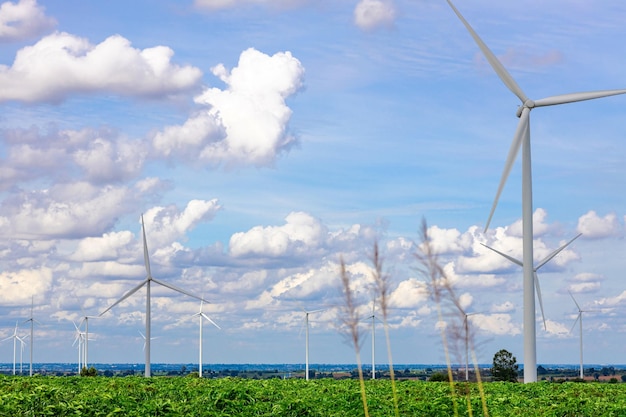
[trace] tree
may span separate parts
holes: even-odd
[[[516,359],[509,351],[502,349],[494,355],[491,373],[494,381],[500,381],[517,382],[518,372],[518,364],[516,363]]]

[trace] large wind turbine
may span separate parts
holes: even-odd
[[[201,301],[200,308],[199,312],[193,315],[192,317],[198,317],[199,321],[199,377],[202,378],[203,376],[203,371],[202,367],[203,361],[203,320],[205,319],[215,326],[217,329],[221,329],[214,321],[203,312],[203,301]]]
[[[23,339],[17,334],[18,326],[18,325],[17,321],[14,329],[14,333],[10,336],[2,340],[1,342],[11,339],[13,339],[13,375],[17,374],[16,373],[16,359],[17,341],[20,341],[20,343],[25,343]]]
[[[450,0],[446,0],[454,12],[464,25],[490,64],[506,87],[518,97],[522,104],[517,110],[517,115],[520,119],[506,161],[503,173],[499,185],[485,228],[487,231],[499,199],[520,147],[522,148],[522,214],[523,236],[523,292],[524,318],[523,322],[524,332],[524,382],[537,382],[536,351],[535,309],[533,261],[532,186],[530,133],[529,115],[532,108],[569,103],[599,98],[626,93],[626,89],[576,93],[553,96],[534,101],[528,98],[510,74],[455,7]]]
[[[316,310],[309,311],[303,310],[305,314],[305,379],[309,381],[309,315],[315,313],[323,311],[325,309],[320,309]]]
[[[582,310],[570,291],[570,295],[576,306],[578,310],[578,314],[576,319],[570,331],[574,328],[577,322],[579,323],[580,343],[580,379],[584,379],[583,364],[583,330],[582,317],[584,312],[592,312],[592,310]]]
[[[542,298],[541,293],[539,280],[537,275],[537,271],[557,255],[564,249],[568,246],[575,240],[583,234],[579,232],[579,234],[555,250],[547,256],[535,266],[533,268],[534,285],[537,293],[537,297],[539,302],[543,321],[545,330],[546,324],[544,311]],[[523,262],[482,243],[481,244],[485,247],[497,253],[503,257],[516,264],[523,267]]]
[[[146,278],[138,285],[129,291],[117,301],[110,306],[98,315],[101,316],[132,295],[145,285],[146,287],[146,307],[145,338],[146,342],[145,355],[145,377],[151,377],[150,349],[151,333],[151,307],[150,303],[151,299],[151,283],[153,282],[167,288],[199,300],[207,302],[201,298],[175,286],[152,277],[150,267],[148,250],[146,238],[144,221],[141,215],[144,259],[146,273]]]

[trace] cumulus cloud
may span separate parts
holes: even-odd
[[[51,269],[44,267],[37,269],[24,269],[12,271],[0,272],[0,302],[4,305],[29,305],[33,296],[40,296],[46,293],[51,287],[53,274]]]
[[[208,106],[208,110],[197,114],[188,119],[183,125],[166,127],[154,136],[153,145],[156,152],[163,157],[193,160],[203,164],[232,166],[242,164],[251,164],[257,166],[271,165],[279,153],[288,149],[296,143],[296,138],[289,133],[287,128],[292,112],[284,101],[303,87],[304,69],[300,62],[288,52],[281,52],[270,56],[251,48],[241,53],[237,67],[229,71],[221,64],[212,69],[214,75],[220,78],[226,85],[226,89],[210,88],[195,99],[197,103]]]
[[[570,335],[570,329],[565,325],[561,323],[548,319],[546,319],[546,323],[545,330],[548,335],[558,337],[566,337]]]
[[[57,32],[43,38],[35,44],[24,48],[18,51],[12,66],[0,66],[0,101],[12,100],[30,102],[46,101],[51,102],[61,101],[72,93],[114,93],[124,96],[155,97],[164,97],[186,91],[198,85],[202,74],[199,69],[191,66],[180,66],[172,63],[173,50],[162,45],[141,50],[132,47],[130,41],[119,35],[111,36],[99,44],[93,45],[86,39],[62,32]]]
[[[598,216],[596,212],[592,210],[585,214],[579,218],[577,228],[578,232],[583,233],[584,238],[597,239],[612,236],[616,236],[622,232],[622,228],[619,223],[617,216],[613,213],[609,213],[603,217]]]
[[[600,288],[603,277],[600,275],[593,273],[580,273],[575,276],[572,281],[568,286],[568,291],[572,293],[582,293],[595,292]]]
[[[66,181],[69,176],[81,173],[84,180],[95,184],[118,183],[136,178],[143,168],[147,154],[141,141],[130,140],[107,128],[95,129],[87,128],[79,130],[64,130],[58,131],[52,128],[47,132],[42,132],[36,126],[28,129],[8,129],[1,132],[5,143],[5,157],[0,159],[0,189],[10,188],[17,182],[42,178],[46,181]]]
[[[73,261],[92,261],[97,260],[101,261],[108,260],[113,260],[119,257],[122,249],[132,242],[133,236],[131,232],[127,231],[106,233],[99,237],[88,237],[80,241],[75,251],[70,257]]]
[[[56,24],[55,19],[46,16],[44,8],[37,4],[37,0],[20,0],[17,2],[6,1],[0,5],[0,42],[17,41],[33,37],[52,29]]]
[[[416,308],[427,301],[429,297],[429,291],[428,287],[424,281],[422,281],[412,278],[407,280],[400,282],[397,287],[393,290],[389,296],[390,307],[407,309],[410,308]]]
[[[513,312],[515,311],[515,307],[513,303],[509,301],[505,301],[504,303],[492,305],[491,310],[491,312],[496,313],[508,313]]]
[[[0,221],[0,230],[7,235],[33,238],[38,236],[74,238],[92,235],[99,235],[113,226],[117,216],[126,212],[128,205],[137,197],[132,190],[126,187],[116,187],[112,186],[98,187],[82,182],[67,184],[60,184],[47,189],[25,193],[15,196],[11,199],[5,200],[0,208],[0,219],[4,218],[5,222]]]
[[[286,218],[286,224],[282,226],[255,227],[246,232],[235,233],[230,239],[229,246],[230,255],[237,257],[246,256],[259,256],[278,257],[293,254],[309,254],[323,244],[327,238],[328,232],[326,228],[319,220],[304,212],[292,212]]]
[[[511,317],[509,314],[498,313],[489,315],[481,314],[472,315],[472,324],[482,331],[490,334],[503,335],[510,335],[512,336],[521,334],[521,330],[519,326],[511,322]]]
[[[395,7],[391,0],[361,0],[354,9],[354,23],[360,28],[364,30],[372,30],[383,27],[388,27],[393,25],[396,15]]]
[[[150,237],[150,242],[154,247],[165,246],[171,244],[175,241],[184,238],[186,234],[198,224],[203,221],[207,221],[213,219],[221,207],[216,198],[212,200],[190,200],[182,212],[175,206],[162,207],[160,206],[154,207],[146,211],[143,216],[146,232]]]

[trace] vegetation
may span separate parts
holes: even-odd
[[[125,377],[121,378],[41,377],[24,377],[0,376],[0,415],[41,416],[289,416],[297,417],[306,416],[364,416],[358,380],[337,380],[329,379],[306,381],[302,379],[276,379],[258,380],[234,378],[206,379],[178,377]],[[502,382],[482,384],[490,416],[626,416],[626,384],[594,383],[552,383],[518,384]],[[448,384],[411,380],[399,380],[397,384],[399,414],[405,416],[433,416],[452,415],[455,400],[460,415],[469,415],[467,397],[473,410],[473,416],[484,416],[477,383],[457,383],[455,392],[451,394]],[[390,380],[365,380],[370,416],[387,416],[395,414]]]
[[[498,381],[517,382],[518,376],[518,365],[515,357],[509,351],[502,349],[495,354],[493,360],[493,364],[491,372],[494,381]]]

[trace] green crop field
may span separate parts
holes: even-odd
[[[358,381],[325,379],[308,381],[292,379],[251,380],[234,378],[206,379],[178,377],[170,378],[155,378],[125,377],[121,378],[37,377],[0,377],[0,415],[5,416],[291,416],[295,417],[316,416],[359,416],[363,413]],[[484,387],[489,416],[626,416],[626,384],[584,383],[543,383],[527,384],[505,383],[485,383]],[[483,416],[478,386],[474,383],[455,384],[455,394],[451,396],[450,385],[446,383],[415,381],[399,381],[397,385],[400,416],[454,416],[455,404],[459,416]],[[370,416],[393,416],[394,412],[390,380],[365,381]]]

